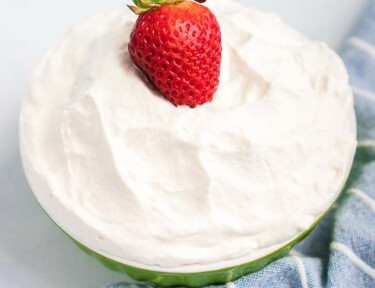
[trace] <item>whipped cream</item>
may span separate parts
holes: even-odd
[[[198,265],[202,267],[220,262],[233,264],[238,259],[253,259],[292,239],[311,226],[335,199],[347,176],[356,144],[356,134],[352,95],[346,71],[339,57],[323,43],[310,41],[289,27],[273,14],[261,13],[228,0],[214,0],[207,4],[217,16],[222,29],[223,55],[221,82],[213,101],[195,109],[174,106],[155,92],[131,63],[127,50],[129,35],[136,18],[128,9],[92,17],[71,30],[49,52],[35,71],[29,95],[24,101],[21,117],[21,149],[26,173],[33,190],[45,210],[70,235],[95,251],[124,263],[146,268],[177,269]]]

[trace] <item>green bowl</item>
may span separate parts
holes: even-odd
[[[81,249],[97,258],[100,262],[110,269],[119,272],[124,272],[134,280],[153,283],[160,286],[181,286],[198,287],[216,284],[223,284],[237,279],[245,275],[261,270],[270,263],[288,254],[295,244],[304,239],[322,219],[326,213],[321,217],[309,229],[305,231],[296,238],[284,246],[265,256],[256,260],[243,264],[218,270],[193,273],[171,273],[156,271],[142,269],[126,265],[110,259],[99,254],[91,250],[73,239],[74,241]]]
[[[138,281],[153,283],[160,286],[164,286],[168,287],[173,286],[181,286],[198,287],[216,284],[223,284],[237,279],[243,276],[260,270],[272,262],[288,254],[293,247],[295,245],[309,235],[309,234],[327,214],[341,194],[342,188],[331,205],[310,227],[285,245],[266,255],[253,261],[239,265],[216,270],[206,271],[191,273],[175,273],[149,270],[127,265],[106,257],[92,250],[76,240],[63,230],[59,225],[55,223],[65,234],[69,236],[80,249],[96,258],[109,269],[127,274],[131,278]]]
[[[318,224],[330,210],[341,194],[345,185],[345,181],[325,212],[320,215],[310,227],[289,241],[274,246],[266,250],[260,257],[249,260],[234,259],[233,264],[218,263],[214,263],[211,268],[194,267],[188,270],[184,267],[171,269],[149,269],[143,265],[131,263],[122,263],[122,260],[116,259],[111,259],[113,256],[104,255],[98,250],[89,247],[65,231],[59,224],[59,219],[52,217],[52,211],[49,206],[44,207],[42,199],[39,198],[36,190],[32,189],[42,208],[54,223],[80,247],[84,251],[95,257],[107,267],[113,270],[125,273],[135,280],[140,281],[153,283],[160,286],[182,286],[197,287],[215,284],[223,284],[237,279],[240,277],[260,270],[272,262],[286,255],[295,245],[306,237]],[[350,163],[347,168],[346,176],[348,176],[354,159],[355,149]],[[27,177],[29,173],[27,161],[22,161]],[[33,182],[28,178],[31,188],[33,188]],[[51,212],[51,215],[47,212]]]
[[[57,212],[50,207],[43,205],[42,193],[38,193],[33,188],[33,182],[30,177],[29,163],[22,157],[25,173],[29,181],[31,187],[40,205],[53,222],[79,246],[84,251],[95,257],[107,267],[113,270],[125,273],[135,280],[140,281],[153,283],[160,286],[182,286],[197,287],[215,284],[223,284],[237,279],[240,277],[260,270],[273,261],[285,256],[295,245],[306,237],[327,214],[339,197],[345,186],[346,180],[328,207],[315,221],[310,227],[288,242],[280,243],[267,250],[257,258],[249,260],[234,259],[233,264],[217,263],[213,264],[211,268],[201,267],[187,270],[186,267],[171,269],[148,269],[145,265],[130,263],[122,263],[122,260],[116,259],[111,259],[113,256],[104,255],[96,249],[89,247],[77,239],[78,235],[74,237],[65,231],[58,223],[62,215],[58,217],[52,217],[52,214]],[[355,149],[354,150],[346,171],[346,179],[347,179],[354,159]]]

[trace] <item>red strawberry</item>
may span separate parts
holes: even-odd
[[[197,3],[183,0],[133,0],[137,7],[129,6],[135,13],[140,15],[130,36],[129,51],[132,61],[147,77],[154,87],[166,98],[175,105],[186,105],[192,108],[212,100],[214,94],[218,87],[222,52],[220,27],[214,15],[208,8]],[[197,2],[205,2],[201,0]]]

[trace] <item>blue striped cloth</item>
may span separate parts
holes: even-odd
[[[375,288],[375,0],[371,0],[366,13],[355,30],[353,35],[341,50],[341,55],[349,71],[351,84],[355,95],[355,106],[358,124],[358,138],[359,144],[353,169],[343,196],[328,215],[317,227],[308,238],[301,243],[286,257],[272,263],[262,270],[225,285],[216,286],[220,288],[267,287],[346,287]],[[105,288],[129,288],[150,287],[146,285],[123,284],[111,284]]]

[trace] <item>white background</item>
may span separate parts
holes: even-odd
[[[79,250],[58,228],[54,226],[38,205],[27,184],[21,166],[18,148],[18,120],[20,104],[23,96],[27,93],[28,80],[34,66],[53,42],[57,40],[64,31],[82,18],[96,12],[109,10],[129,4],[131,0],[32,0],[0,0],[0,288],[45,288],[88,288],[101,287],[107,283],[126,279],[126,277],[102,267],[97,261]],[[242,0],[242,2],[263,10],[274,11],[278,13],[290,24],[313,39],[327,41],[332,47],[337,49],[348,34],[365,6],[367,0]]]

